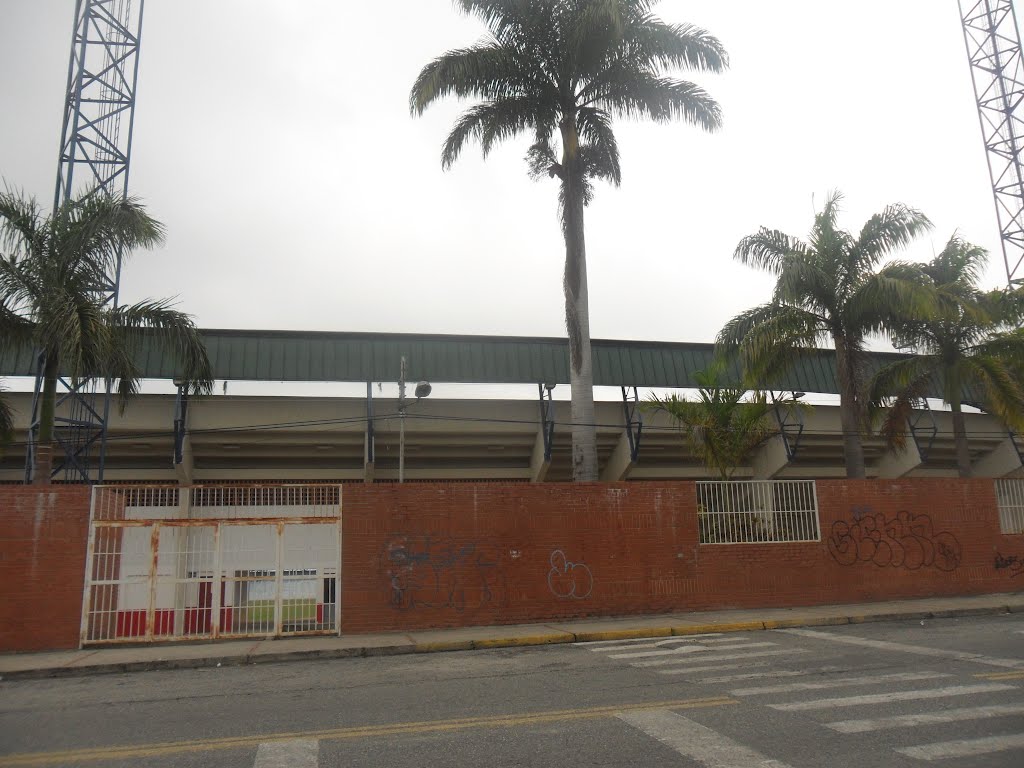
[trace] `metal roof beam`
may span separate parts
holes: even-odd
[[[567,340],[560,338],[445,335],[223,330],[203,330],[215,379],[282,382],[303,381],[359,382],[393,380],[395,361],[404,355],[420,377],[435,383],[569,384],[569,360]],[[707,369],[715,350],[712,344],[596,340],[592,341],[595,386],[695,388],[694,373]],[[762,389],[838,394],[833,350],[818,350],[806,353],[791,371],[775,380],[756,383]],[[181,375],[176,362],[155,343],[145,342],[141,346],[135,362],[143,378],[172,379]],[[32,349],[9,349],[0,354],[0,376],[33,376]],[[871,370],[907,355],[872,352],[868,363]],[[942,397],[938,386],[928,396]]]

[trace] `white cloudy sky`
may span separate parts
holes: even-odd
[[[375,3],[328,0],[149,0],[146,4],[131,187],[170,228],[165,248],[136,256],[124,271],[123,298],[175,296],[203,327],[540,335],[562,335],[561,269],[563,260],[554,183],[529,182],[522,160],[527,139],[509,144],[484,161],[473,151],[446,173],[438,162],[441,143],[459,107],[455,101],[433,108],[420,120],[409,117],[406,94],[419,68],[437,53],[478,39],[483,27],[457,14],[450,0],[397,0]],[[853,229],[888,202],[902,201],[925,210],[937,226],[910,254],[927,259],[954,230],[993,251],[987,283],[994,287],[1006,280],[956,0],[729,0],[664,0],[656,10],[666,21],[697,23],[720,37],[733,57],[727,75],[691,75],[722,102],[726,128],[709,137],[686,125],[619,124],[624,180],[621,189],[600,188],[587,222],[593,336],[597,337],[709,342],[728,317],[768,297],[769,279],[731,261],[736,241],[765,224],[803,235],[827,189],[840,188],[847,196],[845,224]],[[0,0],[0,177],[47,200],[52,196],[74,0]]]

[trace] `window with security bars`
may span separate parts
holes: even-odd
[[[996,492],[1000,521],[1000,526],[1002,534],[1019,534],[1024,533],[1024,479],[1001,479],[996,481]]]
[[[815,481],[706,481],[697,483],[698,523],[700,544],[770,543],[820,541],[820,530]]]

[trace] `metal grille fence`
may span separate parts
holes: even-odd
[[[1024,533],[1024,479],[998,479],[996,484],[997,505],[999,510],[1001,533],[1006,534],[1017,534]]]
[[[341,490],[339,486],[187,487],[97,487],[93,494],[82,621],[81,642],[85,644],[323,633],[338,632],[341,519]]]
[[[763,543],[813,541],[820,541],[820,528],[815,482],[802,481],[761,481],[697,482],[697,495],[700,544]]]

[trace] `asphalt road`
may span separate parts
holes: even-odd
[[[56,680],[0,682],[0,766],[185,766],[258,768],[478,766],[711,766],[715,768],[928,765],[1016,768],[1024,765],[1024,619],[1016,615],[583,644],[537,648],[353,659],[235,668],[150,672]]]

